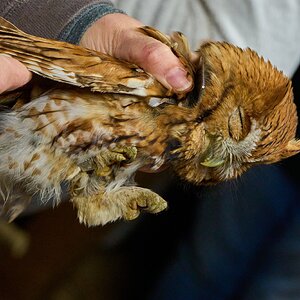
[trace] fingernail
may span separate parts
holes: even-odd
[[[175,67],[167,72],[166,76],[166,80],[169,85],[174,89],[178,91],[184,91],[191,87],[192,83],[192,82],[187,79],[187,71],[182,68],[178,67]]]

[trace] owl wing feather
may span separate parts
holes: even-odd
[[[4,19],[0,17],[0,52],[12,56],[24,64],[31,71],[43,77],[56,81],[76,86],[89,88],[93,91],[105,93],[113,92],[141,96],[147,96],[164,97],[172,92],[168,90],[151,75],[138,68],[136,65],[117,59],[105,54],[68,43],[34,36],[26,33],[22,31]]]

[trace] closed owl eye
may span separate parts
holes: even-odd
[[[228,123],[228,128],[229,134],[231,138],[237,141],[244,139],[246,137],[250,130],[250,120],[249,116],[246,115],[243,108],[239,106],[232,112],[233,113],[229,116]]]

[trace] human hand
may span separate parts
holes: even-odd
[[[28,82],[29,82],[31,78],[31,74],[23,64],[9,56],[5,55],[0,55],[0,94],[6,91],[8,91],[16,89],[24,85]]]
[[[81,40],[80,45],[91,49],[106,53],[115,57],[121,59],[134,63],[157,78],[165,87],[172,88],[178,92],[188,91],[192,86],[192,82],[187,79],[187,72],[182,65],[179,60],[166,45],[150,37],[148,37],[136,30],[144,24],[126,15],[117,13],[107,15],[98,20],[86,31]]]

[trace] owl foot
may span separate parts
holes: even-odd
[[[114,155],[121,154],[125,159],[127,163],[129,163],[133,161],[136,158],[137,154],[137,148],[132,146],[117,146],[108,151],[112,152],[111,153],[111,156],[114,157]]]
[[[132,162],[135,158],[137,154],[137,149],[134,147],[116,147],[110,150],[105,150],[99,154],[94,158],[95,164],[95,174],[98,176],[109,176],[112,170],[111,167],[112,166],[119,163],[128,163]]]
[[[105,177],[110,175],[112,171],[112,166],[116,164],[125,163],[129,163],[133,161],[136,157],[137,151],[136,147],[121,147],[119,146],[112,149],[103,149],[100,153],[79,165],[82,171],[94,171],[97,176]]]
[[[148,189],[137,187],[127,187],[126,190],[116,192],[116,193],[120,192],[117,196],[121,202],[127,203],[123,210],[123,218],[126,220],[133,220],[139,216],[141,211],[152,213],[158,213],[167,208],[167,203],[164,199],[154,192]]]
[[[78,217],[81,223],[83,223],[89,226],[103,225],[121,218],[128,220],[132,220],[138,217],[141,211],[145,211],[151,213],[157,213],[167,208],[167,202],[157,194],[148,189],[132,186],[128,187],[122,187],[115,191],[108,192],[104,191],[104,188],[100,190],[97,194],[88,196],[74,196],[71,200],[78,211]]]

